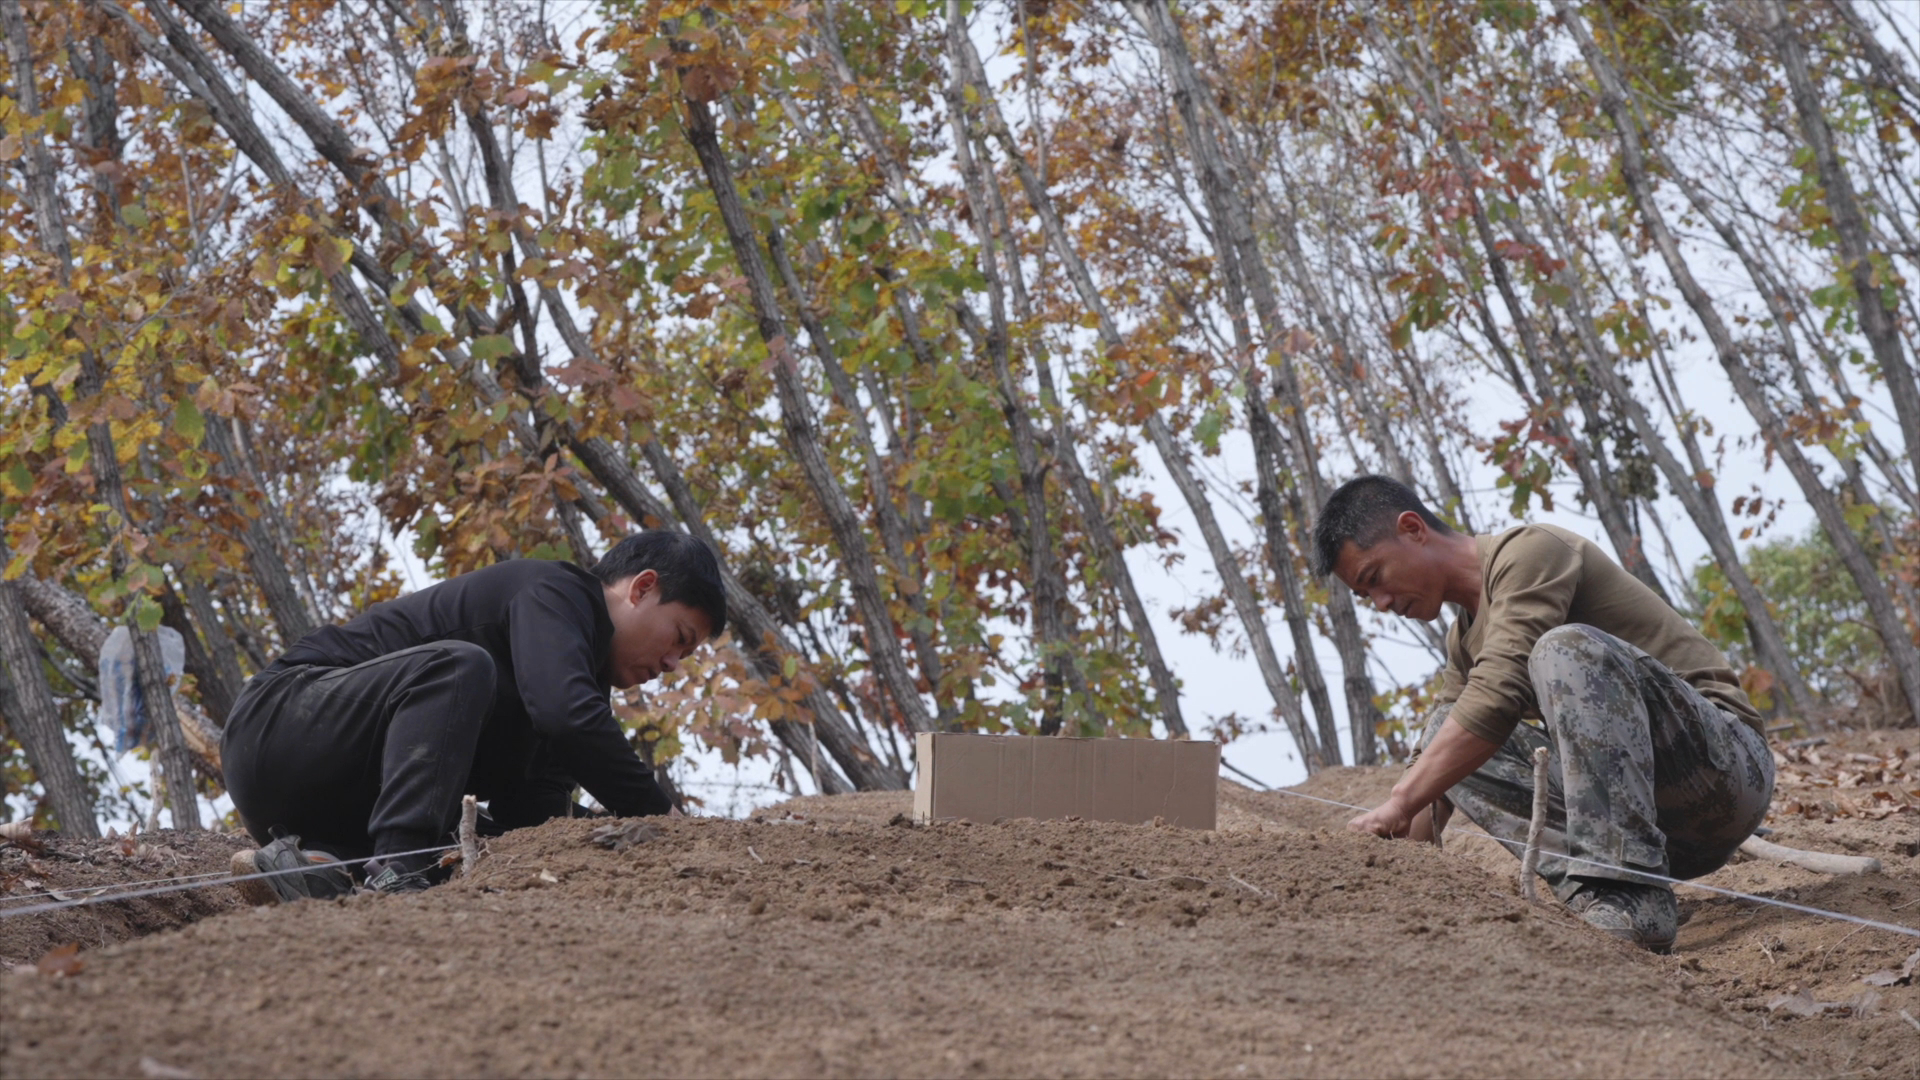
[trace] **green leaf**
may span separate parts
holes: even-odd
[[[121,219],[130,227],[137,229],[144,229],[150,224],[150,218],[147,212],[137,204],[129,204],[121,209]]]
[[[1221,413],[1216,409],[1209,409],[1196,425],[1194,431],[1195,437],[1210,455],[1219,453],[1219,443],[1223,421]]]
[[[475,338],[470,346],[473,357],[478,360],[491,360],[512,355],[516,352],[516,348],[510,336],[495,334]]]
[[[182,397],[176,403],[173,424],[174,430],[196,447],[200,446],[205,436],[205,419],[192,398]]]
[[[0,487],[8,496],[23,497],[33,489],[33,477],[22,458],[13,457],[4,473],[0,473]]]
[[[140,594],[134,598],[132,604],[134,617],[139,628],[144,632],[151,633],[159,626],[162,618],[162,608],[151,596]]]
[[[1410,314],[1403,314],[1392,322],[1390,329],[1390,343],[1392,348],[1402,350],[1409,348],[1411,344],[1412,326]]]
[[[782,671],[783,677],[791,682],[796,676],[798,672],[798,662],[797,657],[789,655],[783,660]]]

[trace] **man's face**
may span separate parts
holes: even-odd
[[[1434,535],[1417,513],[1408,512],[1399,516],[1394,532],[1368,549],[1360,549],[1351,540],[1346,543],[1334,568],[1335,576],[1380,611],[1430,621],[1440,617],[1446,578],[1438,551],[1429,541]]]
[[[607,589],[608,610],[615,628],[609,662],[612,685],[624,689],[643,684],[678,668],[680,662],[711,636],[711,622],[705,613],[681,603],[661,603],[658,577],[652,569],[615,583]]]

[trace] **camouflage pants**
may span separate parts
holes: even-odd
[[[1449,799],[1467,817],[1519,856],[1532,814],[1534,749],[1549,748],[1549,809],[1541,840],[1540,874],[1563,900],[1578,888],[1578,878],[1634,879],[1636,869],[1688,880],[1720,868],[1765,817],[1774,783],[1774,762],[1761,734],[1718,708],[1672,671],[1639,649],[1590,626],[1569,623],[1543,634],[1530,655],[1529,669],[1545,730],[1521,723],[1493,759],[1448,792]],[[1419,744],[1423,747],[1435,737],[1452,706],[1442,706],[1430,717]]]

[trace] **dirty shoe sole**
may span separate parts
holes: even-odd
[[[1622,896],[1621,891],[1610,891],[1606,895],[1594,897],[1577,912],[1588,925],[1617,939],[1634,944],[1657,954],[1665,954],[1671,951],[1677,937],[1677,918],[1660,911],[1648,912],[1639,909],[1641,905],[1634,903],[1639,897]],[[1669,907],[1672,903],[1670,892],[1665,898]],[[1652,905],[1658,909],[1661,905],[1657,898]]]
[[[234,882],[234,887],[249,905],[255,907],[275,905],[281,902],[279,895],[267,880],[251,876],[262,872],[256,860],[257,849],[244,849],[233,853],[230,862],[231,873],[236,878],[246,878]]]
[[[1612,920],[1600,920],[1582,916],[1588,925],[1614,938],[1640,947],[1652,953],[1663,955],[1670,953],[1677,937],[1651,938],[1637,931],[1630,926],[1612,925]]]

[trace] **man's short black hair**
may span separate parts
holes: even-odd
[[[1368,550],[1392,533],[1400,514],[1415,511],[1430,528],[1441,534],[1451,534],[1453,530],[1429,510],[1413,490],[1392,478],[1376,475],[1365,475],[1344,483],[1331,494],[1313,527],[1312,571],[1321,576],[1330,575],[1345,545],[1350,541],[1360,550]]]
[[[706,542],[690,534],[668,529],[654,529],[627,536],[604,554],[591,569],[591,573],[607,586],[650,569],[659,577],[660,603],[681,603],[704,613],[710,620],[713,638],[719,636],[727,624],[725,593],[717,557]]]

